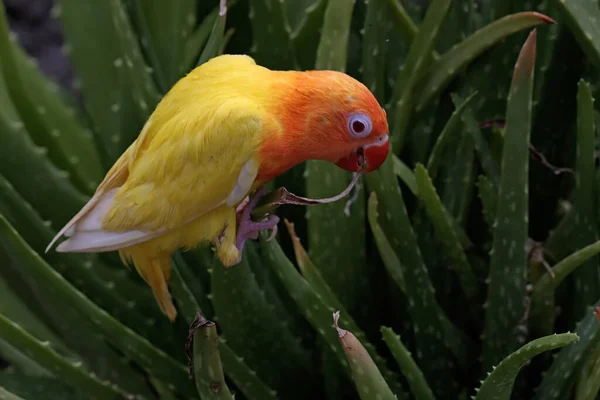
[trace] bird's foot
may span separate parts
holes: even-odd
[[[267,188],[263,186],[250,198],[241,203],[237,210],[237,220],[238,224],[236,240],[236,246],[240,253],[241,254],[246,240],[250,238],[253,239],[257,239],[260,231],[267,230],[272,230],[269,241],[277,234],[277,225],[280,219],[275,215],[270,215],[264,220],[257,222],[251,220],[251,214],[254,208],[262,197],[267,193]]]

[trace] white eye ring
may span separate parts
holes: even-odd
[[[356,113],[358,114],[353,114],[348,117],[348,131],[352,137],[357,138],[362,138],[367,137],[370,133],[372,129],[372,123],[370,118],[366,114],[360,113]]]

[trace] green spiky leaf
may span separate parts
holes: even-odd
[[[578,341],[580,337],[576,334],[568,333],[557,334],[537,339],[523,346],[500,362],[489,374],[482,384],[477,393],[474,400],[510,400],[514,382],[519,371],[528,360],[540,353],[569,345]]]
[[[484,369],[488,370],[518,346],[518,340],[515,331],[525,312],[522,300],[525,296],[527,273],[527,255],[525,246],[528,238],[528,192],[529,142],[531,127],[532,92],[536,50],[536,33],[534,29],[523,46],[515,67],[507,108],[507,117],[498,201],[489,276],[489,282],[482,354],[482,364]],[[511,280],[505,279],[506,271],[510,271]]]

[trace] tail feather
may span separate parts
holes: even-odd
[[[130,253],[121,257],[131,260],[137,271],[140,275],[151,288],[155,298],[162,312],[168,317],[171,322],[175,320],[177,312],[171,298],[167,283],[171,274],[172,265],[170,256],[165,254],[157,255],[149,255],[140,251],[132,254]]]

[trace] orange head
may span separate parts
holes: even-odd
[[[279,103],[276,107],[280,107],[282,117],[280,121],[283,126],[288,146],[283,146],[293,154],[297,161],[312,159],[327,160],[346,170],[355,172],[361,168],[359,158],[363,157],[366,164],[365,172],[370,172],[380,167],[387,157],[389,149],[388,126],[385,111],[365,85],[346,74],[334,71],[308,71],[306,72],[283,72],[275,89]]]

